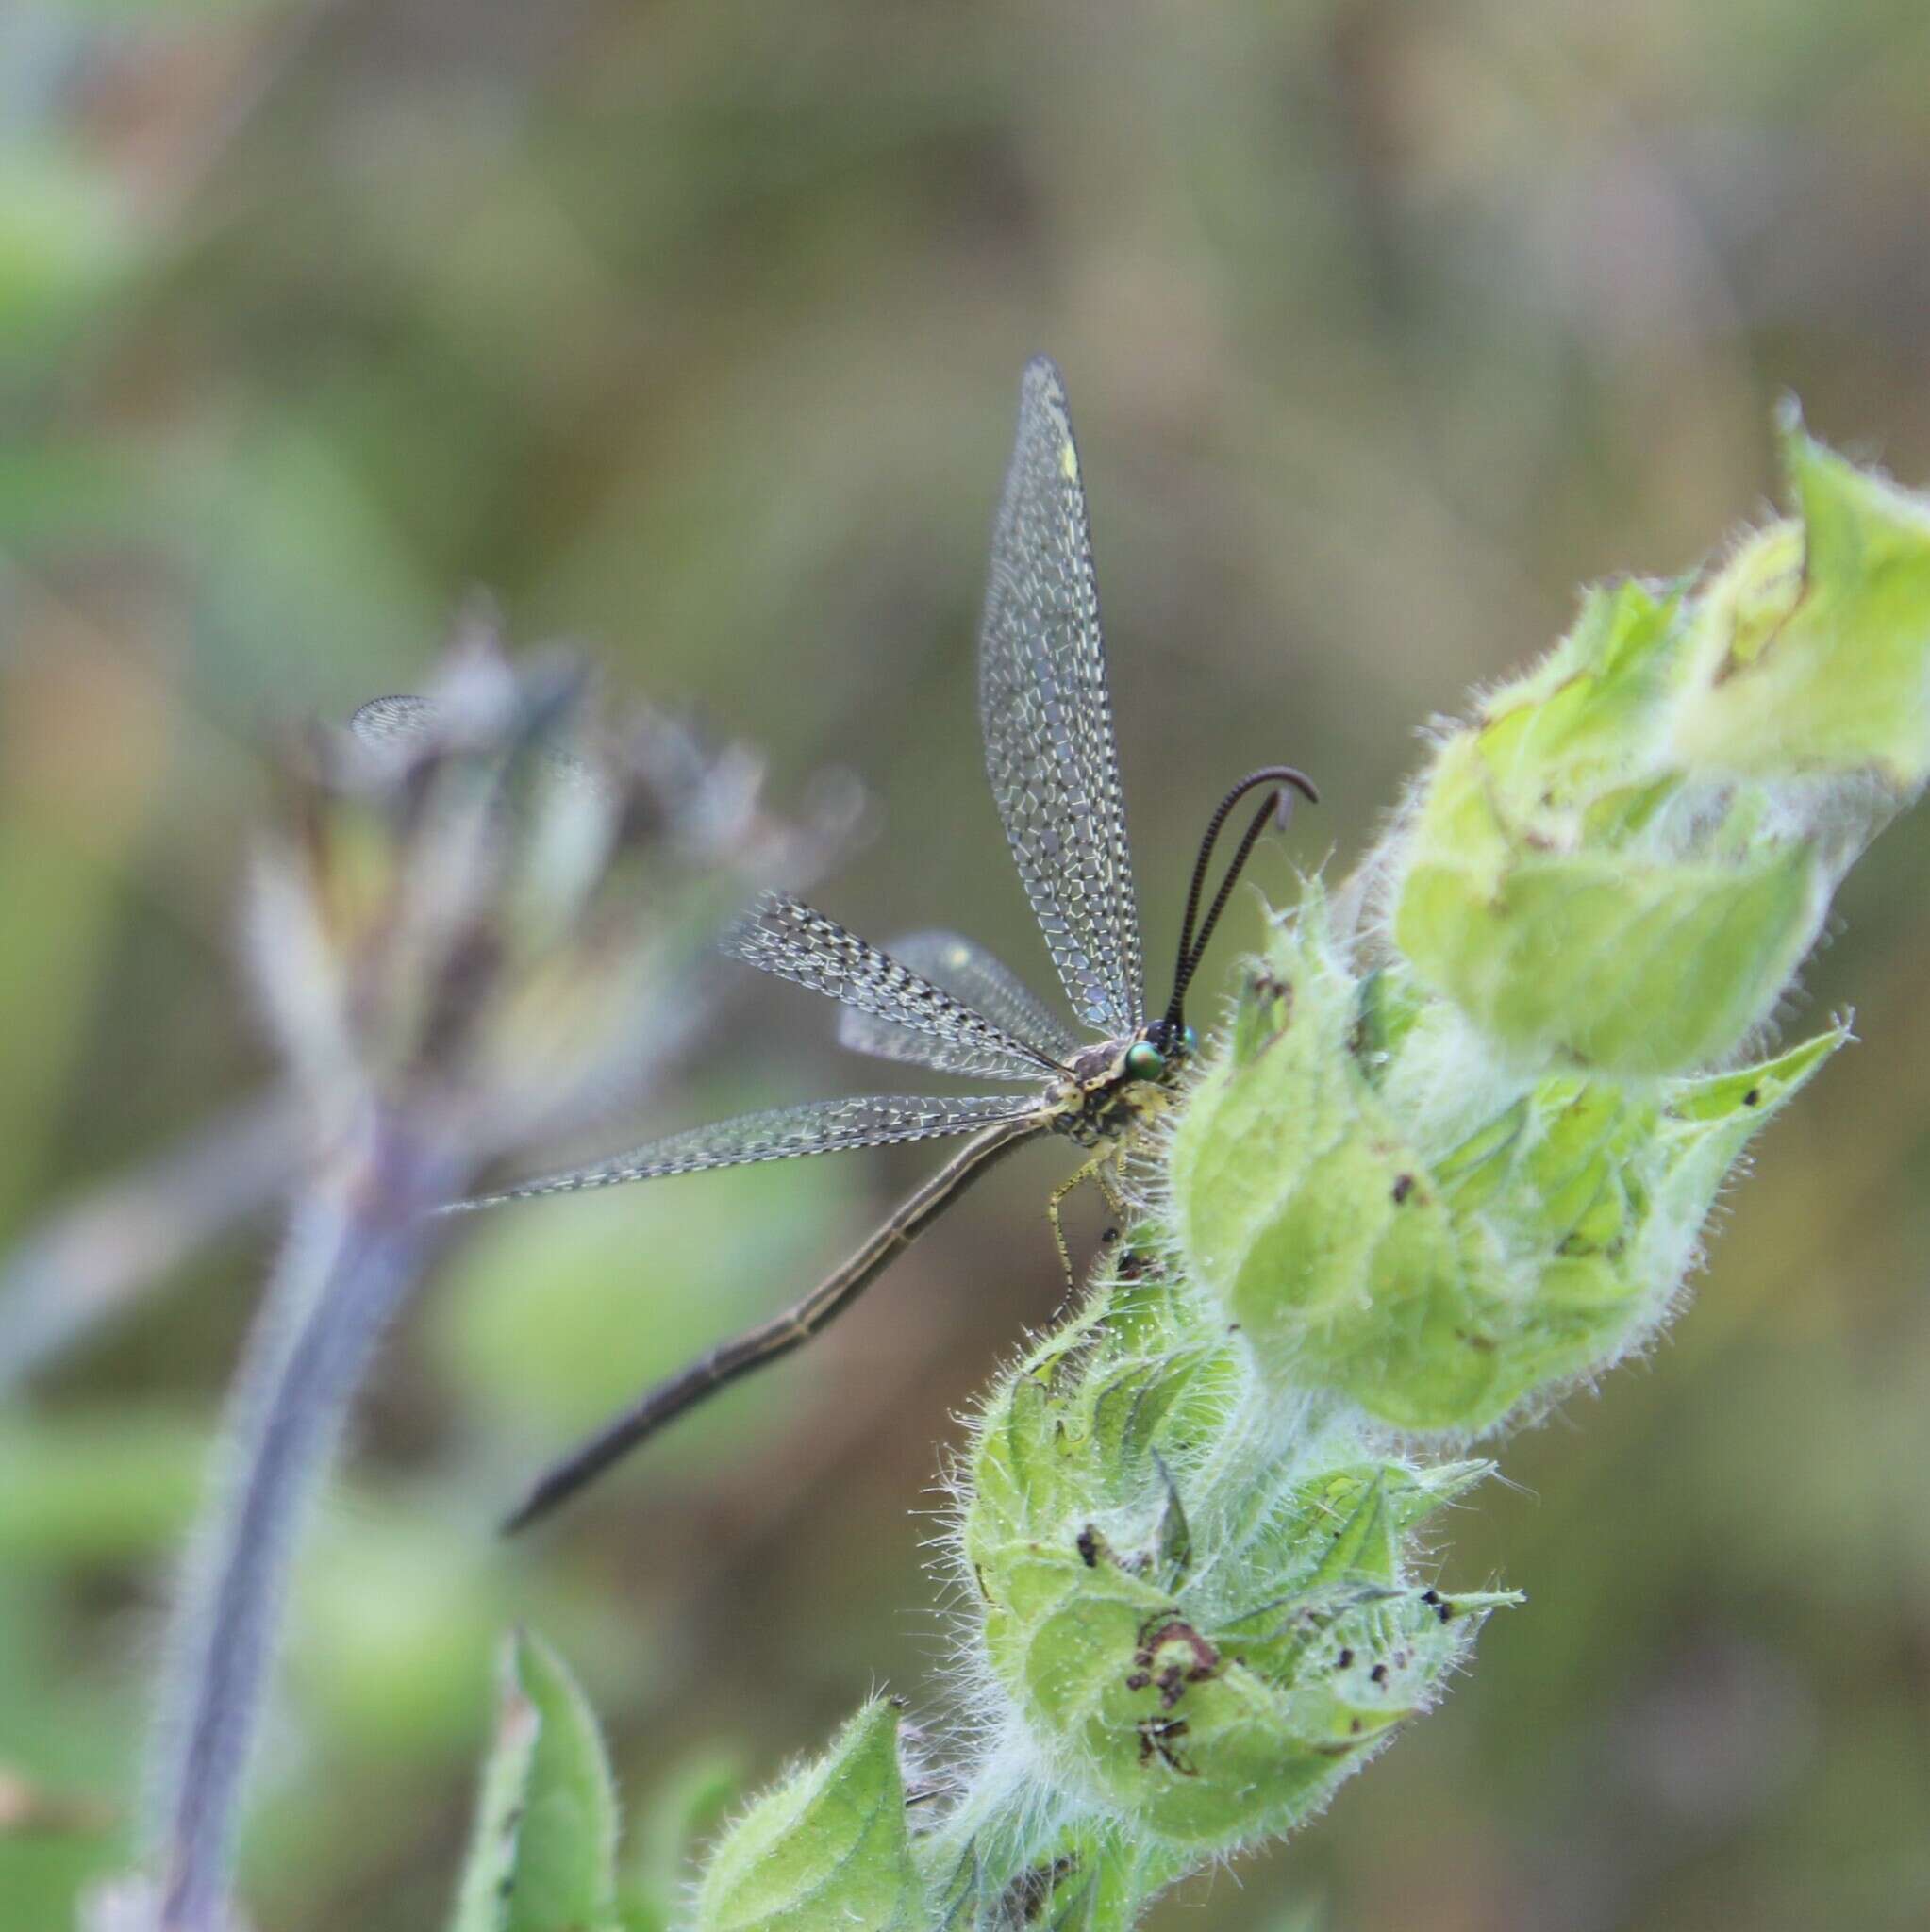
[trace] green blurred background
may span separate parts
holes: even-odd
[[[1771,406],[1792,388],[1822,437],[1930,480],[1930,14],[1918,0],[934,7],[481,0],[13,0],[0,15],[0,1222],[5,1239],[258,1089],[268,1064],[234,965],[239,867],[276,734],[419,679],[462,591],[493,588],[517,636],[591,640],[616,691],[683,704],[764,749],[780,808],[842,767],[870,787],[875,830],[814,892],[861,931],[958,923],[1046,981],[981,774],[971,667],[987,531],[1026,354],[1061,359],[1081,425],[1149,945],[1164,955],[1199,818],[1232,774],[1286,756],[1315,771],[1327,798],[1261,873],[1357,856],[1417,756],[1413,728],[1553,641],[1586,577],[1692,564],[1772,494]],[[1930,840],[1922,818],[1892,830],[1852,878],[1792,1018],[1855,1004],[1864,1040],[1767,1139],[1687,1317],[1656,1353],[1508,1446],[1499,1484],[1453,1524],[1451,1576],[1524,1588],[1457,1692],[1292,1844],[1185,1890],[1157,1923],[1269,1932],[1316,1898],[1336,1928],[1907,1927],[1930,1922]],[[574,1657],[608,1719],[628,1802],[650,1818],[723,1766],[761,1781],[883,1681],[928,1706],[946,1639],[920,1557],[950,1414],[1057,1295],[1040,1202],[1051,1160],[1004,1171],[923,1244],[844,1333],[676,1434],[551,1531],[505,1551],[489,1524],[549,1450],[687,1350],[795,1291],[928,1162],[912,1154],[733,1174],[508,1212],[477,1231],[391,1344],[306,1562],[246,1854],[248,1894],[267,1932],[434,1924],[452,1881],[501,1628],[529,1618]],[[78,1885],[124,1857],[171,1556],[274,1232],[228,1236],[45,1369],[0,1415],[0,1932],[64,1926]],[[866,1084],[805,994],[754,987],[661,1107],[677,1121]]]

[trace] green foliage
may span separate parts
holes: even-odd
[[[1466,1434],[1488,1430],[1521,1405],[1604,1369],[1654,1330],[1680,1282],[1719,1187],[1749,1139],[1847,1037],[1838,1026],[1758,1066],[1635,1089],[1569,1074],[1496,1086],[1480,1038],[1419,991],[1400,961],[1356,975],[1337,950],[1317,891],[1295,919],[1279,922],[1241,996],[1228,1054],[1196,1089],[1173,1140],[1171,1169],[1184,1250],[1196,1281],[1215,1291],[1276,1389],[1331,1388],[1402,1429]]]
[[[934,1873],[930,1924],[946,1929],[982,1924],[1044,1926],[1055,1932],[1126,1932],[1139,1922],[1144,1902],[1186,1872],[1189,1858],[1150,1841],[1131,1828],[1088,1818],[1041,1834],[994,1828],[977,1833],[957,1857],[943,1837],[927,1850],[926,1867]]]
[[[1809,438],[1792,403],[1781,423],[1784,463],[1798,515],[1754,535],[1710,586],[1686,652],[1685,698],[1674,724],[1678,757],[1766,779],[1823,778],[1868,771],[1892,797],[1911,795],[1930,777],[1930,678],[1925,675],[1926,624],[1930,624],[1930,507],[1923,498],[1855,465]]]
[[[915,1932],[924,1924],[921,1889],[913,1863],[898,1753],[899,1711],[891,1700],[874,1698],[853,1718],[827,1755],[761,1798],[719,1842],[709,1860],[697,1905],[698,1932]]]
[[[1758,533],[1705,582],[1654,589],[1633,582],[1589,595],[1574,630],[1540,667],[1489,697],[1473,725],[1443,745],[1393,853],[1392,939],[1423,983],[1453,1000],[1490,1046],[1533,1066],[1570,1065],[1626,1076],[1682,1074],[1732,1054],[1768,1013],[1816,937],[1836,882],[1930,769],[1930,514],[1922,501],[1856,469],[1805,438],[1790,415],[1784,456],[1802,517]]]
[[[1397,1461],[1364,1461],[1351,1434],[1293,1442],[1257,1416],[1245,1353],[1136,1259],[1129,1279],[1104,1292],[1089,1314],[1053,1337],[996,1396],[985,1419],[962,1529],[963,1553],[982,1602],[986,1659],[1046,1758],[1054,1781],[1165,1843],[1192,1852],[1223,1849],[1288,1827],[1317,1808],[1400,1720],[1425,1705],[1497,1597],[1451,1603],[1406,1575],[1405,1532],[1483,1474],[1480,1464],[1424,1470]]]
[[[520,1632],[505,1644],[495,1738],[486,1762],[471,1843],[450,1932],[611,1932],[617,1925],[616,1800],[600,1734],[588,1702],[559,1658],[537,1639]]]

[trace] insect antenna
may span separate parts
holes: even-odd
[[[1175,959],[1173,991],[1164,1019],[1174,1029],[1183,1024],[1185,996],[1212,935],[1249,857],[1270,820],[1282,829],[1289,820],[1293,790],[1316,804],[1320,796],[1312,781],[1297,769],[1282,765],[1260,768],[1245,775],[1229,790],[1211,814],[1202,840],[1191,876]],[[1249,824],[1196,932],[1195,923],[1216,841],[1234,808],[1244,796],[1262,786],[1273,787]]]

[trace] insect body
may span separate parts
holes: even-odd
[[[1049,1212],[1063,1265],[1072,1273],[1057,1206],[1071,1189],[1090,1177],[1123,1209],[1118,1174],[1144,1121],[1167,1106],[1197,1042],[1183,1015],[1187,991],[1245,861],[1271,819],[1283,823],[1291,791],[1314,798],[1312,783],[1289,766],[1268,766],[1239,780],[1210,816],[1195,862],[1166,1011],[1147,1018],[1139,925],[1083,491],[1063,382],[1042,357],[1024,371],[1015,446],[997,515],[980,649],[980,706],[989,775],[1015,861],[1082,1036],[980,946],[951,933],[918,933],[885,953],[784,892],[766,892],[724,942],[739,958],[840,1001],[841,1041],[857,1051],[945,1072],[1018,1084],[1029,1091],[964,1097],[878,1095],[762,1111],[658,1141],[606,1161],[524,1183],[463,1208],[757,1161],[969,1133],[973,1137],[842,1264],[793,1307],[721,1347],[656,1389],[545,1475],[508,1522],[514,1529],[545,1513],[636,1444],[716,1389],[801,1345],[839,1313],[973,1181],[1021,1143],[1056,1132],[1090,1157],[1051,1197]],[[1218,836],[1241,798],[1264,793],[1209,904],[1201,911],[1206,876]]]

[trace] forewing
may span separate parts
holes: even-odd
[[[496,1192],[452,1204],[452,1211],[725,1167],[885,1145],[972,1132],[995,1124],[1022,1119],[1040,1109],[1038,1100],[1007,1095],[957,1097],[887,1095],[822,1101],[750,1113],[646,1143],[600,1162],[531,1179]]]
[[[1039,357],[1024,371],[1015,444],[995,525],[980,655],[980,697],[989,774],[1018,868],[1073,1008],[1089,1025],[1116,1034],[1136,1029],[1144,1015],[1140,943],[1085,500],[1063,382],[1051,360]]]
[[[896,1030],[915,1034],[924,1045],[919,1062],[951,1073],[1036,1081],[1056,1070],[1050,1052],[969,1007],[940,986],[786,893],[767,891],[724,939],[724,950],[758,968],[827,994],[857,1012]],[[904,1051],[888,1057],[915,1058]]]
[[[1057,1016],[990,952],[958,933],[926,930],[893,941],[889,950],[891,958],[1012,1036],[1036,1046],[1064,1066],[1081,1046]],[[928,1035],[849,1007],[840,1016],[839,1039],[848,1048],[893,1060],[946,1068],[945,1047]],[[1035,1067],[1018,1077],[1036,1078],[1042,1070]]]

